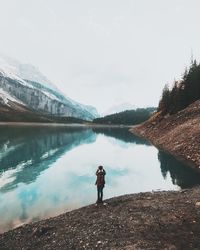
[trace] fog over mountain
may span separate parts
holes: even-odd
[[[39,82],[43,84],[45,86],[50,88],[57,89],[56,85],[54,85],[51,81],[47,79],[47,77],[42,74],[37,68],[30,64],[28,64],[22,63],[15,59],[7,56],[3,54],[0,54],[0,69],[6,71],[7,74],[18,76],[22,79],[31,80],[29,81]]]
[[[132,110],[137,108],[136,106],[130,103],[126,102],[125,102],[123,103],[122,103],[114,105],[107,110],[105,110],[107,111],[103,113],[104,116],[107,115],[115,113],[117,113],[127,110]]]
[[[74,117],[89,120],[91,120],[99,116],[98,115],[97,111],[94,107],[87,105],[87,106],[79,103],[63,95],[54,84],[49,81],[38,69],[31,65],[27,64],[22,64],[16,60],[9,58],[10,57],[0,56],[0,104],[5,107],[9,107],[9,109],[22,112],[23,111],[34,110],[34,111],[56,116],[69,117]]]

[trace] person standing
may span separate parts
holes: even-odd
[[[96,180],[95,185],[97,185],[97,203],[96,201],[97,205],[99,203],[103,203],[103,189],[105,185],[105,178],[106,172],[103,168],[103,166],[99,166],[96,172],[97,179]]]

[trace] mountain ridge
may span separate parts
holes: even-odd
[[[88,120],[92,120],[98,116],[97,110],[93,107],[88,105],[84,105],[77,102],[69,98],[64,96],[48,79],[33,66],[27,64],[26,67],[19,63],[18,61],[10,59],[7,62],[4,56],[4,59],[0,58],[0,88],[3,92],[8,94],[18,102],[22,103],[29,109],[35,110],[37,112],[43,112],[46,114],[58,116],[67,117],[71,116],[77,118]],[[20,67],[24,67],[24,72],[20,74]],[[27,71],[25,70],[28,66],[31,70]],[[27,79],[22,78],[22,75],[24,78],[25,74]],[[33,70],[34,74],[31,75]]]

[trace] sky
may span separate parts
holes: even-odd
[[[35,66],[67,96],[82,103],[95,106],[100,113],[104,113],[115,105],[128,104],[138,107],[157,106],[164,84],[171,84],[176,79],[180,78],[186,66],[190,65],[191,53],[198,61],[200,57],[200,34],[199,29],[200,17],[199,13],[200,7],[200,0],[0,0],[1,11],[0,18],[0,52],[24,63],[30,63]]]

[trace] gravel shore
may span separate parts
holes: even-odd
[[[20,249],[109,249],[167,249],[171,250],[178,249],[200,249],[200,208],[194,205],[200,200],[200,188],[197,187],[192,189],[179,191],[167,191],[142,193],[115,197],[106,201],[107,205],[101,205],[95,206],[95,204],[66,213],[59,216],[31,224],[28,224],[0,235],[0,250],[9,249],[9,250]]]
[[[168,115],[164,117],[156,114],[152,117],[146,122],[140,125],[133,127],[130,131],[134,133],[135,135],[140,136],[150,141],[150,142],[161,150],[167,152],[186,163],[197,171],[200,172],[200,115],[200,101],[197,101],[181,111],[176,114],[170,116]]]

